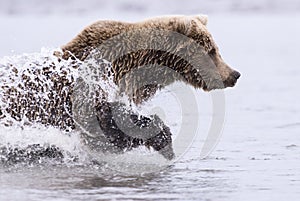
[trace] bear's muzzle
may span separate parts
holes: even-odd
[[[235,71],[232,71],[228,77],[224,82],[224,87],[231,87],[235,86],[235,83],[236,85],[238,79],[240,78],[241,74],[237,71],[233,70]]]

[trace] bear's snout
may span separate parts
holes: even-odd
[[[237,78],[238,80],[241,75],[238,71],[237,71],[233,71],[230,76],[231,76],[237,80]]]
[[[235,86],[235,83],[236,85],[238,79],[240,78],[241,74],[237,71],[233,70],[235,71],[232,71],[228,77],[224,82],[224,86],[227,87],[231,87]]]

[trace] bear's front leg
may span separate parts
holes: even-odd
[[[155,115],[148,117],[136,114],[131,110],[127,109],[125,105],[121,103],[117,102],[102,102],[96,106],[96,113],[99,124],[104,134],[110,142],[116,147],[124,151],[143,145],[149,148],[150,147],[162,154],[165,158],[170,160],[174,158],[174,151],[173,153],[171,134],[170,130],[162,121],[157,115]]]

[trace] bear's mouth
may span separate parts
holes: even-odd
[[[205,82],[202,87],[203,91],[208,92],[213,91],[211,90],[224,89],[228,87],[234,87],[237,82],[237,80],[227,80],[225,81],[219,81],[218,80],[219,84],[212,84],[208,85],[210,84],[207,85]]]
[[[212,90],[219,89],[223,89],[229,87],[234,87],[236,85],[237,81],[241,75],[239,72],[235,71],[233,71],[228,77],[225,81],[216,80],[209,83],[203,82],[201,88],[206,92],[208,92]]]
[[[209,92],[213,90],[219,89],[223,89],[226,88],[222,85],[214,86],[209,86],[205,84],[202,88],[204,90],[202,91]]]
[[[208,92],[212,90],[218,89],[222,89],[225,88],[223,82],[219,80],[210,80],[206,82],[203,80],[197,80],[197,87],[195,87],[204,90],[202,91]]]
[[[228,79],[230,80],[226,80],[222,83],[224,83],[224,88],[229,87],[234,87],[236,85],[237,81],[237,79]]]

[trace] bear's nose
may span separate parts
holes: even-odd
[[[231,76],[235,78],[236,79],[240,79],[238,78],[242,75],[237,71],[233,71],[231,74]]]

